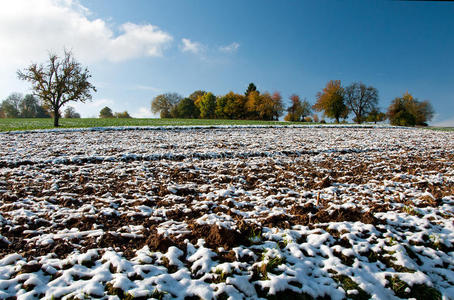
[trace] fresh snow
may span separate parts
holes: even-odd
[[[421,298],[413,292],[422,287],[426,291],[439,291],[441,299],[454,299],[454,133],[393,127],[349,126],[276,127],[272,126],[195,126],[188,128],[141,127],[47,130],[0,133],[0,299],[82,299],[86,298],[113,299],[117,297],[179,299],[194,296],[204,299],[260,299],[269,295],[302,294],[314,298],[348,299],[366,295],[373,299]],[[392,284],[396,279],[406,284],[399,292]],[[355,284],[351,288],[341,279],[346,277]]]

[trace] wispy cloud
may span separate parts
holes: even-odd
[[[454,118],[450,118],[452,119],[446,119],[439,121],[436,122],[432,124],[430,124],[431,126],[446,127],[454,127]]]
[[[205,47],[200,43],[189,40],[191,39],[184,38],[181,40],[181,44],[180,48],[182,52],[189,52],[195,54],[199,54],[203,52]]]
[[[152,92],[158,93],[162,91],[161,89],[153,86],[146,85],[142,85],[138,84],[139,85],[135,85],[130,88],[132,90],[153,91]]]
[[[221,52],[228,53],[233,53],[239,50],[240,44],[236,42],[231,43],[231,44],[219,47],[219,49]]]

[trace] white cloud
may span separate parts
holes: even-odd
[[[228,45],[219,47],[219,50],[226,53],[233,53],[237,51],[239,49],[240,45],[239,43],[235,42],[232,43]]]
[[[140,107],[138,111],[134,113],[132,113],[132,116],[136,118],[155,118],[159,116],[153,114],[149,108],[145,107]]]
[[[162,56],[163,49],[167,47],[168,43],[173,39],[170,35],[160,30],[156,26],[150,25],[139,25],[131,23],[125,23],[120,28],[123,33],[114,39],[110,39],[105,43],[110,46],[108,56],[113,61],[119,61],[137,57],[148,56]]]
[[[197,42],[194,42],[188,39],[184,38],[181,41],[182,43],[180,47],[182,52],[190,52],[194,54],[198,54],[204,51],[204,49],[203,45]]]
[[[17,0],[4,2],[0,14],[0,65],[13,64],[16,68],[31,61],[39,61],[46,57],[49,50],[60,52],[65,48],[73,50],[76,56],[85,62],[92,62],[102,60],[106,60],[115,62],[147,56],[162,56],[164,50],[172,40],[172,36],[153,25],[147,24],[141,25],[126,23],[115,28],[101,19],[90,19],[90,11],[75,0]],[[113,33],[118,28],[118,35]]]

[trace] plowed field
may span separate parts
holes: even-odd
[[[13,133],[0,135],[0,299],[146,299],[150,298],[163,299],[392,299],[405,298],[428,299],[454,299],[454,132],[439,132],[417,129],[375,128],[269,128],[226,127],[220,128],[91,131],[87,130]]]

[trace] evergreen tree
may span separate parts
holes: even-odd
[[[248,87],[245,93],[245,96],[248,96],[251,92],[258,92],[256,93],[260,94],[259,91],[257,91],[257,88],[254,83],[250,83],[248,86]]]

